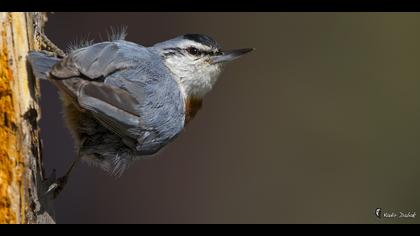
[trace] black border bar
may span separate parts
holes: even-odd
[[[201,12],[216,11],[229,12],[233,11],[258,12],[274,12],[278,11],[295,12],[411,12],[420,11],[420,1],[412,0],[331,0],[233,0],[4,0],[0,5],[1,11],[54,11],[58,12],[63,11],[169,11],[186,12],[197,11]]]

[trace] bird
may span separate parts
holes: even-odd
[[[132,162],[154,154],[175,139],[195,116],[202,106],[204,96],[211,91],[223,69],[225,64],[253,50],[253,48],[225,50],[210,36],[203,34],[186,34],[146,47],[125,39],[126,32],[106,41],[76,47],[61,57],[42,51],[32,51],[26,56],[35,78],[52,82],[58,89],[61,95],[66,123],[74,138],[77,152],[77,158],[65,175],[51,189],[66,183],[69,174],[78,160],[82,160],[94,166],[99,167],[114,176],[121,176]]]

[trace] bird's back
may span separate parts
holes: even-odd
[[[69,124],[80,144],[80,153],[86,160],[115,174],[121,174],[130,161],[141,156],[155,153],[168,143],[180,133],[184,126],[184,101],[179,87],[170,72],[162,62],[157,54],[148,48],[122,40],[117,41],[105,42],[96,44],[75,50],[62,60],[54,64],[50,70],[39,74],[48,74],[50,79],[57,85],[64,94],[66,116]],[[39,53],[35,53],[28,59],[34,67],[35,57],[39,65],[40,59]],[[54,63],[43,63],[47,65]]]
[[[184,128],[185,112],[185,104],[179,86],[168,69],[163,63],[159,55],[152,50],[126,41],[117,41],[122,60],[128,60],[134,64],[125,69],[117,71],[105,78],[104,83],[112,85],[126,90],[134,97],[142,103],[138,108],[141,112],[143,121],[145,126],[150,127],[149,139],[154,139],[154,142],[166,142],[178,134]],[[134,128],[133,132],[137,132]]]

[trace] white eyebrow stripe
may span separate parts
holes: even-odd
[[[201,44],[191,40],[186,40],[182,42],[181,41],[178,46],[183,49],[189,48],[190,47],[194,47],[200,50],[201,51],[211,51],[212,49],[212,48],[206,45]]]

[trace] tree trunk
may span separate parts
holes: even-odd
[[[0,223],[55,223],[51,205],[52,200],[45,195],[46,183],[43,171],[42,154],[38,123],[41,112],[38,104],[39,96],[39,85],[32,75],[26,61],[26,56],[29,50],[40,50],[41,42],[35,31],[42,31],[47,15],[43,13],[10,13],[0,12],[0,124]]]

